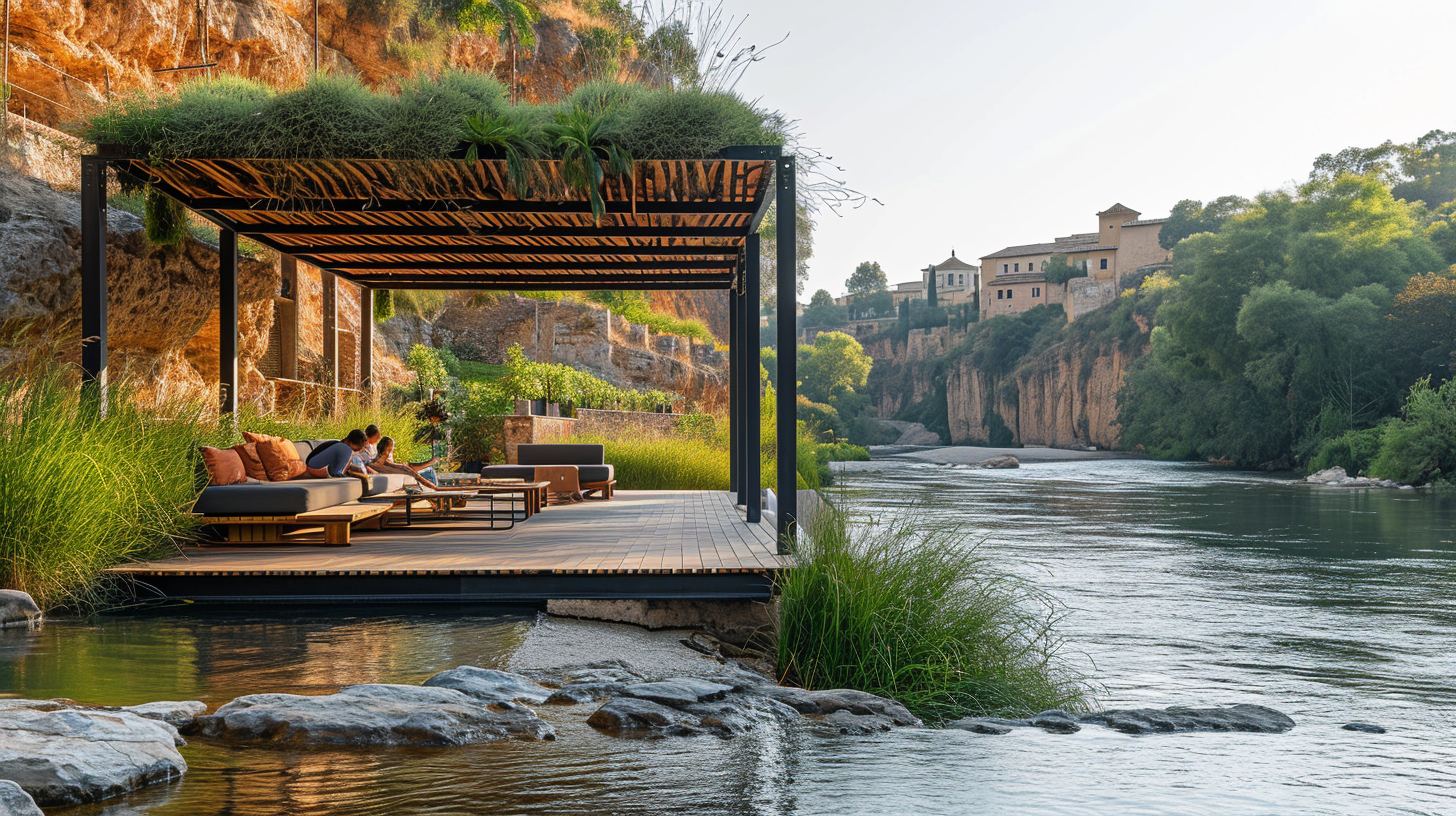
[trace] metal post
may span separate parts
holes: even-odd
[[[320,269],[320,276],[322,287],[322,353],[326,370],[324,386],[328,389],[328,397],[331,408],[339,404],[337,389],[339,381],[336,278],[331,272]]]
[[[238,270],[237,233],[229,229],[219,229],[219,344],[221,411],[224,415],[236,413],[238,406]]]
[[[739,309],[742,316],[743,354],[741,361],[742,376],[740,389],[744,420],[742,432],[743,468],[743,489],[746,499],[746,519],[748,523],[759,524],[762,517],[760,431],[760,343],[758,321],[760,297],[760,236],[756,233],[747,236],[743,304]]]
[[[362,391],[369,392],[373,385],[373,355],[372,342],[374,318],[374,289],[361,285],[359,295],[360,308],[358,345],[359,343],[360,386]]]
[[[298,376],[298,361],[297,342],[298,326],[297,307],[300,295],[298,285],[297,262],[295,257],[288,255],[280,255],[280,293],[278,313],[273,330],[279,333],[279,378],[296,380]]]
[[[107,282],[106,265],[107,221],[107,187],[106,160],[95,156],[82,157],[81,178],[82,191],[81,200],[82,244],[81,253],[81,312],[83,384],[99,412],[105,413],[107,378]]]
[[[742,463],[740,453],[740,402],[742,397],[740,385],[740,361],[742,341],[742,333],[739,319],[741,308],[739,293],[736,289],[729,289],[729,319],[730,323],[729,352],[729,414],[730,492],[736,493],[735,504],[743,504],[743,485],[741,477]]]
[[[0,87],[4,93],[3,125],[0,125],[0,135],[4,140],[4,146],[8,151],[9,145],[9,123],[8,114],[11,91],[8,79],[8,73],[10,50],[10,0],[4,0],[4,10],[3,79],[0,79]]]
[[[777,322],[777,392],[776,407],[778,548],[782,553],[793,546],[797,530],[796,411],[797,382],[796,361],[797,334],[796,325],[796,199],[795,160],[793,156],[783,156],[776,161]]]

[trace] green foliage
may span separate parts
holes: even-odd
[[[777,636],[778,665],[785,678],[810,689],[852,688],[894,698],[927,721],[941,722],[969,715],[1024,716],[1053,707],[1080,711],[1089,705],[1085,684],[1059,659],[1060,642],[1052,629],[1061,609],[1051,598],[1018,579],[996,572],[962,533],[917,519],[850,526],[836,510],[827,509],[813,517],[795,569],[781,572],[778,579],[780,621]]]
[[[447,295],[444,291],[436,290],[394,290],[392,295],[397,313],[415,316],[428,320],[433,320],[442,312],[446,304]]]
[[[414,344],[410,350],[405,361],[406,367],[415,375],[416,387],[421,399],[430,391],[440,391],[449,387],[451,376],[439,350],[420,344]]]
[[[679,19],[672,19],[659,26],[641,42],[640,49],[641,56],[663,72],[673,87],[690,86],[699,81],[699,56],[692,33],[686,21]]]
[[[776,307],[776,294],[778,290],[777,211],[777,204],[772,202],[759,228],[760,242],[760,294],[765,307],[772,309]],[[796,295],[802,294],[809,275],[809,262],[813,256],[813,233],[815,226],[812,213],[802,201],[796,207],[796,232],[795,277]]]
[[[661,436],[637,434],[628,434],[618,437],[578,436],[573,441],[604,444],[605,460],[613,464],[619,490],[727,490],[729,486],[729,454],[727,445],[695,435],[687,436]]]
[[[1414,384],[1409,391],[1399,419],[1385,427],[1380,452],[1369,468],[1372,475],[1406,484],[1423,484],[1429,481],[1456,481],[1456,376],[1436,387],[1432,386],[1429,379],[1423,379]]]
[[[842,332],[822,332],[817,335],[813,346],[800,346],[801,352],[797,365],[797,371],[801,384],[800,393],[814,401],[827,402],[839,388],[863,388],[874,361],[865,352],[862,345],[851,336]]]
[[[376,323],[383,323],[395,317],[395,304],[392,290],[383,289],[373,292],[373,318]]]
[[[1061,285],[1066,283],[1075,278],[1088,276],[1088,268],[1085,261],[1075,264],[1069,261],[1068,256],[1064,254],[1053,254],[1049,260],[1044,272],[1045,279],[1048,284]]]
[[[1397,383],[1412,383],[1426,376],[1436,382],[1456,372],[1456,276],[1434,273],[1412,277],[1396,298],[1387,322],[1390,345],[1383,364],[1393,371]]]
[[[1371,465],[1380,452],[1385,430],[1383,425],[1370,428],[1348,431],[1325,442],[1307,466],[1306,471],[1315,472],[1337,466],[1342,467],[1350,476],[1367,475]]]
[[[832,296],[827,290],[820,289],[812,296],[809,306],[805,310],[801,318],[801,325],[805,328],[815,328],[826,329],[841,326],[847,321],[847,310],[843,307],[836,305]]]
[[[64,370],[50,368],[0,383],[0,441],[7,453],[0,466],[0,586],[29,592],[43,608],[63,606],[87,608],[102,603],[106,596],[100,577],[102,570],[129,559],[162,555],[194,528],[189,511],[197,492],[194,468],[201,464],[197,445],[207,432],[196,407],[174,406],[165,422],[133,407],[124,386],[112,385],[112,404],[104,422],[83,408],[79,389]]]
[[[1310,181],[1330,181],[1341,175],[1367,176],[1390,188],[1395,198],[1422,202],[1432,209],[1456,198],[1456,132],[1433,130],[1410,144],[1396,144],[1389,140],[1372,148],[1351,147],[1334,154],[1323,154],[1315,160],[1310,176]]]
[[[145,222],[146,235],[151,242],[160,246],[173,246],[181,243],[189,237],[187,212],[185,207],[178,201],[154,189],[149,188],[146,195]]]
[[[887,290],[888,286],[887,278],[878,262],[865,261],[859,264],[852,275],[845,282],[847,291],[853,295],[869,295]]]
[[[654,311],[647,295],[640,291],[615,291],[607,290],[588,293],[586,299],[604,306],[612,313],[620,316],[633,323],[646,326],[654,333],[689,338],[705,344],[713,344],[715,340],[708,328],[701,321],[681,319]]]
[[[1341,176],[1309,182],[1296,195],[1268,192],[1214,233],[1195,234],[1176,245],[1172,278],[1152,277],[1142,287],[1161,300],[1151,337],[1153,353],[1134,364],[1119,395],[1124,444],[1143,446],[1154,455],[1178,458],[1215,458],[1246,466],[1287,467],[1318,452],[1325,442],[1393,410],[1404,386],[1390,360],[1393,331],[1415,326],[1389,322],[1393,291],[1402,291],[1411,277],[1441,268],[1443,261],[1422,230],[1417,207],[1396,200],[1374,176]],[[1133,317],[1120,302],[1118,323]]]
[[[1233,217],[1250,210],[1253,205],[1246,199],[1236,196],[1224,196],[1209,203],[1206,207],[1199,201],[1188,199],[1180,201],[1172,208],[1169,218],[1160,229],[1159,242],[1164,249],[1172,249],[1185,238],[1198,233],[1218,231],[1224,223]]]

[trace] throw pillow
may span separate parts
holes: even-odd
[[[242,457],[234,450],[202,446],[201,451],[209,476],[209,486],[215,486],[239,484],[246,481],[247,476]]]
[[[326,468],[318,467],[319,468],[305,466],[306,475],[315,478],[331,478]]]
[[[231,447],[241,457],[247,476],[253,480],[266,482],[268,479],[266,470],[257,452],[257,442],[248,442]]]
[[[244,432],[245,440],[256,443],[259,457],[266,471],[269,480],[275,482],[286,481],[300,477],[306,473],[306,465],[300,458],[293,442],[285,438]]]

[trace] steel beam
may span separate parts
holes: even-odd
[[[741,475],[742,460],[739,447],[740,439],[740,415],[739,406],[741,395],[739,379],[742,338],[741,334],[740,315],[741,300],[739,291],[731,288],[728,293],[729,303],[730,336],[729,341],[729,371],[730,491],[735,493],[735,504],[743,504],[743,486]]]
[[[339,373],[337,317],[337,283],[334,275],[326,270],[320,270],[322,293],[321,302],[322,338],[324,363],[327,370],[325,386],[329,389],[332,404],[337,405],[337,390],[339,382]]]
[[[561,214],[595,216],[589,202],[563,201],[452,199],[433,200],[278,198],[192,197],[191,201],[199,208],[213,211],[322,213],[343,212],[475,213],[512,213]],[[647,216],[686,215],[752,216],[757,212],[760,202],[649,202],[613,201],[605,203],[605,213],[611,215]]]
[[[305,262],[326,269],[342,271],[430,271],[434,272],[515,271],[558,271],[568,273],[599,270],[606,271],[642,271],[717,270],[732,274],[735,262],[729,260],[718,261],[700,260],[605,262],[583,262],[578,264],[567,262],[473,262],[467,259],[452,259],[448,261],[430,262],[370,261],[332,262],[317,259],[306,253],[297,253],[296,257]]]
[[[630,227],[604,226],[599,229],[590,227],[506,227],[447,225],[362,225],[357,223],[317,225],[301,224],[265,224],[237,223],[240,234],[252,236],[307,236],[330,237],[367,235],[373,237],[483,237],[517,238],[526,237],[549,238],[680,238],[684,239],[707,238],[743,238],[745,227]]]
[[[450,255],[511,256],[592,256],[651,257],[658,256],[713,257],[731,261],[739,256],[741,249],[736,246],[624,246],[605,244],[594,245],[542,246],[523,245],[454,243],[440,244],[350,244],[304,245],[279,243],[278,249],[287,254],[316,256],[349,255]]]
[[[81,296],[82,361],[83,381],[98,410],[104,413],[106,403],[107,371],[107,277],[106,268],[107,222],[107,188],[106,159],[86,155],[81,161],[81,216],[82,236],[81,259]]]
[[[747,523],[760,524],[762,512],[760,434],[760,340],[759,325],[761,260],[760,255],[760,236],[754,234],[747,237],[743,304],[741,308],[744,357],[742,361],[743,378],[740,387],[744,418],[742,446],[745,467],[743,471]]]
[[[776,438],[777,446],[777,511],[778,545],[780,552],[792,551],[797,533],[796,406],[797,287],[796,274],[796,197],[795,157],[785,156],[776,160],[776,180],[777,362]]]
[[[358,343],[360,367],[360,389],[367,392],[373,387],[373,356],[372,341],[374,321],[374,289],[367,286],[361,286],[359,296],[360,310]]]
[[[236,413],[238,406],[238,266],[237,234],[230,230],[224,229],[219,231],[219,357],[220,367],[219,382],[221,394],[221,411],[224,415]]]

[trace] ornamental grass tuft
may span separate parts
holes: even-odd
[[[1048,709],[1084,710],[1090,706],[1087,684],[1059,656],[1061,643],[1053,630],[1062,608],[1051,598],[1017,578],[995,571],[961,531],[934,526],[921,516],[885,523],[849,524],[841,512],[830,507],[817,514],[805,528],[796,568],[781,572],[778,581],[780,620],[777,636],[778,665],[785,679],[811,689],[851,688],[897,699],[927,722],[942,722],[970,715],[1024,716]]]

